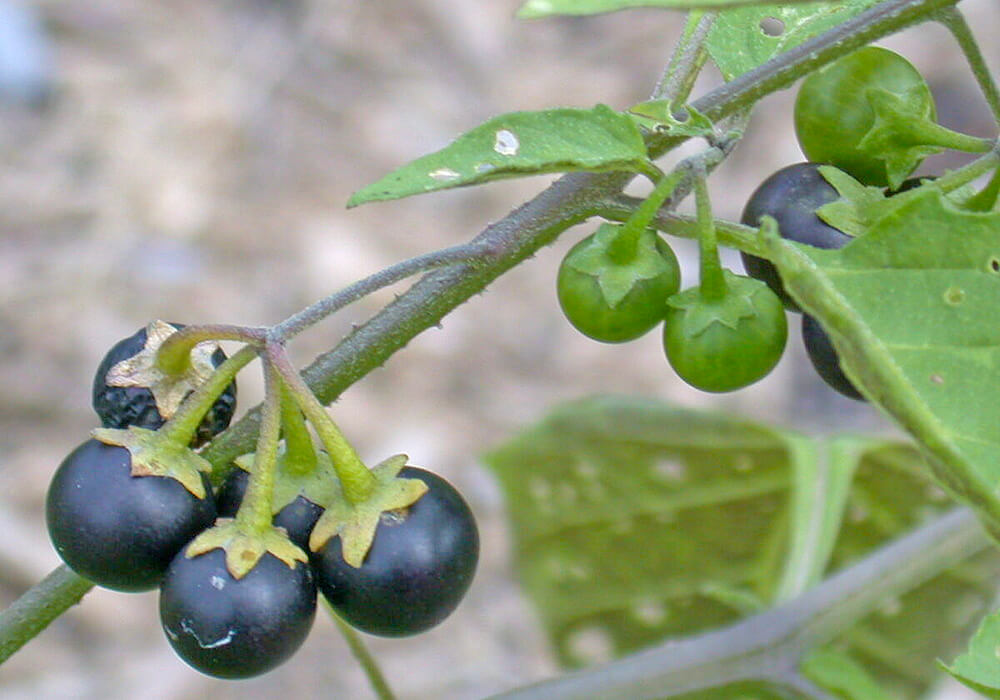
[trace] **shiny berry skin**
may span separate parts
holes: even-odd
[[[596,278],[573,267],[572,262],[575,257],[585,254],[588,248],[595,244],[595,235],[588,236],[572,247],[560,265],[557,278],[557,293],[560,306],[567,319],[578,331],[595,340],[608,343],[626,342],[642,336],[661,322],[666,313],[666,299],[680,288],[680,267],[675,255],[667,242],[651,231],[654,242],[651,247],[662,260],[660,274],[638,281],[614,307],[609,304]],[[607,266],[614,266],[613,261],[607,260]]]
[[[207,497],[199,500],[178,481],[169,477],[131,475],[131,456],[127,449],[90,439],[76,448],[62,463],[53,477],[47,494],[46,513],[49,533],[56,550],[65,563],[79,575],[107,588],[129,592],[149,590],[157,586],[175,554],[196,535],[213,524],[216,516],[215,504],[206,478]]]
[[[308,540],[314,526],[323,513],[324,508],[299,495],[290,503],[285,506],[274,516],[272,521],[275,526],[284,528],[291,540],[304,551],[308,551]],[[249,481],[249,473],[235,466],[217,491],[216,502],[219,517],[235,517],[246,491]]]
[[[147,339],[147,328],[142,328],[134,334],[119,341],[107,353],[96,370],[92,388],[92,405],[101,421],[103,427],[120,429],[134,426],[154,430],[162,426],[165,420],[158,409],[151,391],[144,387],[122,387],[110,386],[105,382],[109,370],[117,364],[134,356],[144,349]],[[236,385],[234,381],[219,397],[200,425],[192,444],[201,445],[229,426],[236,407]],[[212,356],[212,363],[218,367],[227,357],[220,348]],[[171,323],[178,331],[184,324]]]
[[[817,373],[828,385],[839,393],[849,398],[860,401],[865,401],[863,395],[857,390],[844,373],[840,366],[838,356],[828,335],[816,319],[804,313],[802,321],[802,336],[807,355]]]
[[[741,219],[742,223],[754,227],[759,226],[761,217],[768,214],[777,221],[780,235],[785,239],[824,249],[836,249],[842,247],[851,240],[850,236],[827,224],[816,215],[816,209],[839,198],[839,193],[823,178],[816,163],[799,163],[778,170],[765,180],[753,193],[745,206]],[[740,252],[747,274],[766,283],[779,297],[789,310],[799,311],[797,304],[787,295],[776,268],[767,260]]]
[[[161,585],[159,604],[161,623],[170,644],[181,659],[204,674],[227,679],[247,678],[265,673],[288,659],[304,642],[314,621],[316,608],[316,588],[309,566],[298,561],[293,569],[271,554],[267,552],[246,575],[235,580],[227,569],[224,550],[215,549],[192,558],[180,551],[171,564]]]
[[[361,567],[355,568],[343,561],[340,538],[334,536],[318,552],[312,553],[312,564],[320,591],[343,618],[354,627],[370,634],[393,637],[412,635],[430,629],[446,618],[457,606],[471,584],[478,559],[479,537],[473,514],[458,492],[445,480],[430,472],[414,467],[405,467],[398,476],[423,480],[430,488],[417,502],[400,513],[383,513],[370,549]]]
[[[675,296],[671,301],[686,299],[693,301],[683,306],[671,306],[663,327],[663,345],[668,361],[680,378],[690,385],[703,391],[716,393],[734,391],[755,383],[770,373],[782,356],[787,340],[787,322],[784,308],[778,297],[759,281],[726,273],[730,286],[739,285],[740,291],[749,298],[754,313],[740,318],[734,327],[716,320],[706,327],[699,317],[710,303],[699,300],[700,289],[693,288]]]
[[[883,47],[864,47],[809,75],[803,82],[798,93],[794,109],[795,131],[802,151],[810,161],[834,165],[864,184],[883,187],[889,183],[886,162],[876,154],[859,149],[859,144],[875,123],[876,116],[870,101],[869,90],[878,90],[919,101],[926,117],[933,121],[935,117],[934,102],[929,87],[917,69],[903,57]],[[911,169],[920,164],[917,157],[912,163]]]

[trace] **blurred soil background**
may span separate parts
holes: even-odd
[[[524,22],[513,19],[518,0],[319,0],[0,2],[0,599],[5,606],[59,563],[46,535],[43,510],[48,479],[63,457],[96,427],[89,405],[93,370],[109,346],[154,318],[187,322],[272,323],[361,277],[407,257],[466,240],[544,187],[551,178],[535,178],[345,210],[349,193],[500,112],[603,102],[621,109],[648,96],[683,25],[681,13],[638,10],[601,17]],[[331,409],[367,461],[402,452],[458,485],[478,515],[483,539],[481,569],[458,613],[421,638],[368,641],[401,698],[480,698],[557,672],[536,619],[516,585],[500,492],[476,457],[563,400],[604,392],[632,392],[690,404],[723,407],[810,431],[890,429],[875,411],[827,391],[808,367],[794,323],[784,361],[766,381],[733,396],[710,396],[688,389],[667,369],[656,332],[627,346],[604,346],[581,337],[561,318],[554,292],[555,269],[566,249],[595,226],[591,223],[569,232],[535,259],[517,268],[351,389]],[[372,697],[363,675],[322,610],[309,640],[290,662],[263,678],[233,684],[202,677],[174,657],[159,628],[155,593],[134,595],[95,591],[0,669],[1,698],[135,698]],[[802,159],[792,135],[791,90],[764,101],[743,144],[711,180],[717,215],[736,220],[749,193],[771,171]],[[927,25],[884,42],[906,54],[928,77],[947,127],[991,136],[989,115],[971,76],[942,28]],[[401,285],[352,306],[294,341],[294,355],[304,366],[406,287]],[[1000,14],[994,0],[968,0],[962,4],[995,72],[1000,72]],[[259,402],[261,381],[253,370],[239,378],[242,410]],[[696,269],[693,246],[679,245],[689,283]],[[921,172],[930,173],[961,162],[945,156],[928,161]],[[719,83],[708,69],[695,94]]]

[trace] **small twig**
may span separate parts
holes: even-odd
[[[370,653],[357,631],[343,620],[336,612],[325,597],[321,597],[321,601],[342,634],[356,659],[362,667],[376,696],[381,700],[395,700],[395,696],[390,687],[376,660]]]
[[[693,88],[694,83],[708,56],[704,43],[717,15],[716,11],[708,11],[698,16],[693,13],[689,15],[688,23],[681,38],[675,47],[668,65],[651,95],[652,100],[666,99],[674,103],[679,103],[685,101]]]
[[[459,263],[472,263],[491,254],[490,247],[474,240],[468,243],[430,252],[398,263],[373,274],[307,307],[273,327],[269,336],[278,343],[290,338],[346,306],[374,292],[417,274]]]
[[[61,565],[0,613],[0,665],[25,644],[36,636],[70,607],[78,603],[94,584],[76,574],[64,565]]]
[[[1000,91],[982,55],[980,48],[971,31],[962,13],[955,6],[942,11],[940,21],[954,37],[962,50],[983,94],[989,105],[996,124],[1000,126]]]

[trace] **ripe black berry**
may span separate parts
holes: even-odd
[[[418,633],[437,625],[455,609],[471,583],[478,559],[479,537],[473,514],[458,492],[445,480],[430,472],[414,467],[404,467],[398,476],[423,480],[430,488],[415,504],[401,511],[383,514],[370,549],[361,567],[352,567],[343,560],[340,537],[332,537],[312,558],[319,589],[341,616],[360,630],[380,636],[404,636]]]
[[[275,514],[272,521],[274,525],[285,529],[290,539],[304,551],[308,551],[309,537],[315,524],[324,512],[324,508],[300,495]],[[249,481],[249,473],[237,466],[231,472],[218,490],[216,504],[219,517],[235,517],[246,491]]]
[[[786,239],[824,249],[838,249],[847,244],[851,237],[821,220],[815,213],[818,208],[839,198],[839,193],[821,176],[816,163],[799,163],[779,170],[766,179],[751,196],[742,214],[741,222],[750,226],[759,226],[761,216],[770,215],[777,221],[780,235]],[[741,252],[746,273],[768,284],[790,310],[799,310],[797,304],[789,297],[782,284],[776,269],[769,261]]]
[[[157,587],[173,556],[197,534],[212,525],[217,513],[206,478],[207,497],[199,500],[174,478],[131,475],[131,456],[128,450],[91,439],[76,448],[62,463],[54,475],[48,491],[46,512],[49,534],[59,555],[74,572],[102,586],[119,591],[143,591]]]
[[[293,568],[267,552],[245,576],[235,580],[226,568],[225,553],[222,549],[215,549],[189,559],[182,550],[170,565],[161,587],[159,606],[162,626],[173,649],[188,664],[205,674],[222,678],[245,678],[265,673],[288,659],[303,643],[313,623],[316,606],[316,588],[309,566],[299,561]]]
[[[802,320],[802,334],[804,345],[811,363],[821,378],[832,388],[841,394],[849,398],[860,401],[865,401],[864,397],[853,385],[840,367],[839,360],[831,340],[817,320],[806,314]]]
[[[142,386],[110,386],[107,382],[108,372],[116,365],[141,353],[147,344],[147,328],[142,328],[134,334],[116,343],[108,352],[99,365],[95,374],[92,391],[92,405],[105,428],[125,428],[133,426],[154,430],[162,426],[165,421],[149,388]],[[236,405],[236,385],[234,380],[219,397],[198,428],[193,444],[199,445],[209,440],[228,426],[233,416]],[[211,357],[212,362],[217,368],[227,357],[220,348]],[[177,329],[183,328],[183,324],[171,323]]]

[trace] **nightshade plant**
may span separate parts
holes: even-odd
[[[892,91],[883,81],[841,94],[869,101],[876,118],[857,143],[887,165],[885,174],[815,165],[830,189],[809,211],[851,241],[819,248],[787,231],[779,216],[765,211],[742,224],[715,219],[708,205],[710,176],[738,146],[757,100],[810,75],[796,109],[807,158],[815,86],[860,58],[877,69],[887,53],[862,47],[922,22],[938,21],[950,31],[998,124],[1000,93],[955,0],[893,0],[759,6],[748,0],[528,0],[519,13],[525,17],[609,12],[639,5],[691,10],[688,23],[652,99],[624,110],[558,108],[500,115],[355,193],[349,206],[537,173],[568,173],[528,203],[466,243],[399,262],[268,328],[190,324],[146,348],[151,367],[166,378],[189,374],[194,355],[212,357],[218,340],[244,345],[193,386],[161,427],[124,426],[96,431],[94,440],[129,452],[133,479],[173,478],[199,500],[239,467],[250,475],[236,514],[203,530],[174,556],[160,602],[165,631],[184,659],[207,672],[234,678],[271,669],[302,643],[312,619],[310,566],[326,566],[327,546],[338,544],[337,570],[360,571],[385,519],[405,521],[436,481],[411,478],[400,455],[367,469],[323,407],[417,335],[578,222],[600,217],[611,264],[598,257],[569,265],[586,297],[611,309],[672,265],[664,235],[699,239],[710,290],[695,303],[738,292],[749,309],[759,289],[771,295],[767,315],[783,313],[773,293],[759,280],[748,286],[718,268],[717,242],[772,264],[789,300],[826,331],[846,381],[908,434],[909,441],[846,434],[815,438],[735,417],[620,396],[568,403],[485,457],[507,496],[520,575],[562,662],[584,669],[506,695],[512,698],[917,698],[929,691],[944,670],[984,694],[1000,696],[1000,614],[989,614],[1000,564],[994,541],[1000,536],[1000,322],[1000,180],[997,141],[940,131],[921,87]],[[0,660],[7,658],[85,594],[92,582],[61,566],[0,615]],[[300,373],[284,349],[295,335],[370,292],[426,271],[426,277]],[[196,451],[189,446],[201,422],[240,370],[257,358],[265,370],[266,400]],[[344,608],[364,628],[388,634],[422,630],[452,608],[468,583],[474,529],[467,537],[442,605],[413,625]],[[766,374],[784,344],[784,326],[775,320],[759,364],[747,368],[737,352],[711,371],[710,391],[735,389]],[[977,154],[966,165],[888,196],[931,149],[956,148]],[[194,579],[234,590],[226,616],[195,619],[183,593],[189,570]],[[663,318],[669,353],[699,333],[671,334],[671,314],[690,302],[670,279],[662,303],[623,335],[639,334]],[[291,589],[288,619],[242,603],[237,590],[260,578]],[[274,526],[283,509],[301,497],[323,510],[308,537]],[[710,60],[725,83],[692,100],[694,80]],[[621,192],[636,175],[653,183],[653,195],[642,202]],[[693,138],[705,147],[678,164],[662,157]],[[392,697],[373,660],[360,651],[378,696]],[[693,189],[698,191],[698,216],[677,215],[675,208]],[[49,521],[58,547],[62,507],[50,502]],[[327,571],[320,589],[356,583]],[[780,20],[780,37],[761,31],[765,19]],[[651,254],[646,264],[635,264],[637,247]],[[728,329],[751,316],[731,312]],[[913,108],[925,119],[914,129]]]

